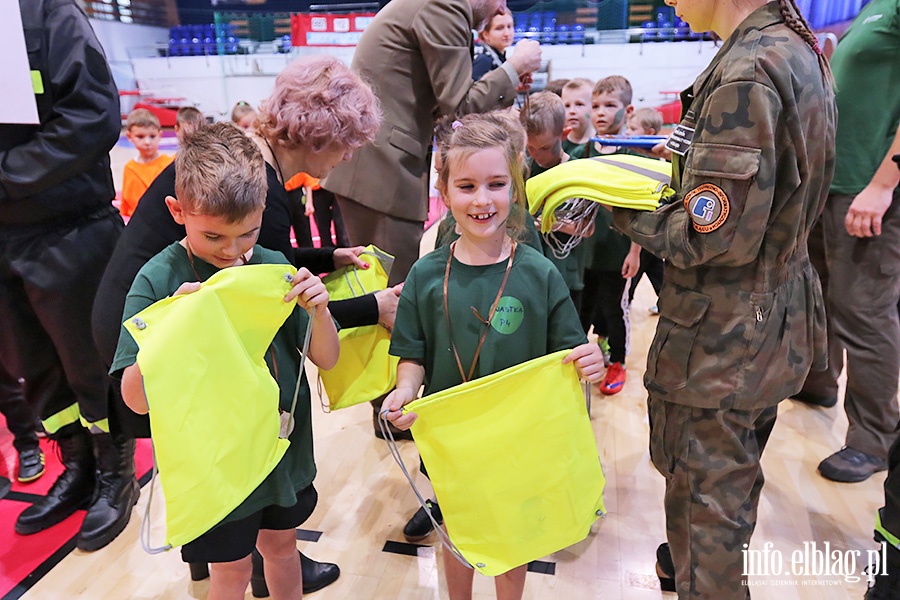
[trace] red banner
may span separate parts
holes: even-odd
[[[318,13],[314,14],[291,14],[291,33],[293,46],[356,46],[365,27],[371,22],[376,13],[329,14]]]

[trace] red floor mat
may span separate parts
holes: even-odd
[[[34,482],[23,484],[15,480],[16,454],[12,444],[12,436],[6,428],[4,419],[0,415],[0,474],[13,482],[9,495],[0,501],[0,582],[0,600],[13,600],[18,598],[54,566],[74,549],[75,539],[85,515],[85,511],[80,510],[64,521],[46,530],[32,535],[24,536],[17,534],[14,529],[16,519],[37,497],[45,495],[62,470],[53,445],[46,439],[41,439],[41,446],[46,458],[46,473]],[[149,478],[149,472],[152,466],[152,452],[149,440],[138,440],[135,460],[137,473],[143,484]]]

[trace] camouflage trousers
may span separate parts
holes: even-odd
[[[777,417],[777,406],[747,411],[696,408],[655,399],[651,394],[648,404],[650,427],[650,453],[654,466],[666,479],[665,507],[667,535],[676,572],[676,586],[679,599],[698,598],[721,600],[750,598],[743,572],[743,545],[748,544],[756,524],[758,502],[764,479],[759,461]]]

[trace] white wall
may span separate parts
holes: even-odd
[[[234,56],[138,58],[132,60],[135,76],[142,91],[163,97],[181,97],[188,104],[195,104],[208,115],[225,117],[237,101],[244,100],[256,105],[270,93],[277,73],[300,53],[327,53],[337,56],[349,64],[353,48],[309,48],[296,50],[293,55],[261,54]],[[691,83],[710,61],[717,50],[711,42],[647,43],[649,44],[605,44],[582,46],[544,46],[544,58],[550,61],[551,78],[582,76],[595,80],[608,75],[619,74],[628,77],[634,89],[634,106],[659,105],[673,98],[659,93],[663,91],[679,91]]]
[[[155,54],[155,45],[160,44],[167,44],[169,35],[168,28],[134,24],[126,24],[116,21],[90,19],[91,24],[105,52],[119,90],[135,89],[136,85],[131,62],[133,56],[145,54]]]

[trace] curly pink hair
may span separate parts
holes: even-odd
[[[290,147],[302,146],[316,152],[339,145],[352,151],[374,140],[381,122],[381,110],[378,100],[367,83],[335,57],[319,55],[300,58],[289,64],[277,77],[274,89],[269,98],[261,103],[258,131],[261,135],[272,140],[280,140]]]

